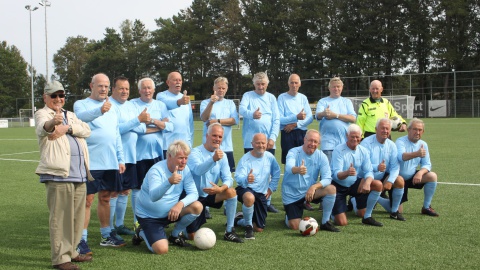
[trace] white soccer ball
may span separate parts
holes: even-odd
[[[305,217],[300,221],[299,226],[300,233],[304,236],[311,236],[315,235],[318,231],[319,230],[319,226],[317,222],[314,218],[309,217]]]
[[[391,130],[394,131],[398,131],[402,124],[402,120],[397,116],[395,116],[390,119],[391,125]]]
[[[216,241],[216,236],[214,232],[214,231],[209,228],[200,228],[195,234],[194,238],[194,242],[197,248],[204,250],[210,249],[211,248],[215,245]]]

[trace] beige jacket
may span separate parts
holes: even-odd
[[[55,117],[55,111],[46,106],[35,113],[36,134],[38,138],[40,153],[40,161],[35,173],[39,174],[47,174],[59,176],[66,178],[69,174],[70,164],[70,145],[67,137],[64,135],[54,140],[48,140],[48,135],[51,134],[44,130],[44,124]],[[90,127],[79,119],[76,116],[73,112],[67,111],[68,124],[72,125],[72,135],[77,138],[78,141],[82,148],[85,159],[88,180],[94,180],[89,169],[89,154],[85,138],[89,137],[91,133]]]

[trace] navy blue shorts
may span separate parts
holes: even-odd
[[[167,217],[163,218],[141,218],[137,216],[137,219],[141,227],[144,232],[148,242],[150,246],[156,242],[156,241],[164,239],[168,239],[164,228],[168,225],[173,222],[169,220],[168,219]]]
[[[91,174],[95,180],[87,182],[87,195],[99,193],[97,192],[104,190],[118,192],[123,191],[122,182],[119,170],[90,170]]]
[[[281,160],[282,164],[286,164],[286,157],[290,149],[300,146],[304,144],[304,138],[306,134],[306,130],[299,129],[295,129],[288,133],[283,130],[281,130],[281,145],[282,151]]]
[[[126,190],[131,189],[137,187],[137,175],[136,164],[128,163],[126,164],[125,165],[126,169],[124,173],[120,175],[122,180],[122,187]]]
[[[423,189],[424,185],[425,185],[424,183],[418,184],[413,184],[413,175],[412,178],[408,179],[404,179],[405,181],[404,189],[404,193],[402,199],[401,198],[401,203],[408,201],[408,189],[410,188],[419,189]],[[414,173],[416,174],[418,171],[418,170]]]
[[[137,182],[135,187],[132,188],[136,189],[140,189],[146,175],[148,171],[153,165],[162,160],[162,157],[156,157],[158,158],[151,159],[147,159],[139,161],[138,160],[136,165],[137,177]]]
[[[218,209],[220,209],[223,205],[223,201],[221,201],[217,203],[215,203],[215,195],[209,195],[206,197],[200,197],[199,196],[198,201],[202,203],[203,207],[203,209],[201,213],[191,224],[187,226],[187,233],[193,233],[197,231],[203,224],[207,223],[206,217],[205,214],[206,210],[205,206],[212,207]]]
[[[235,162],[233,152],[223,152],[226,154],[230,168],[230,172],[235,172]]]
[[[331,182],[336,188],[337,194],[336,192],[336,197],[334,206],[332,212],[334,216],[338,214],[345,213],[347,209],[347,204],[346,199],[347,195],[349,195],[356,198],[357,209],[362,209],[366,208],[367,203],[367,199],[369,194],[359,193],[358,192],[359,185],[361,181],[361,178],[357,178],[357,179],[353,185],[349,187],[345,187],[340,185],[334,181]]]
[[[255,192],[250,188],[244,188],[240,186],[239,185],[236,189],[238,200],[239,201],[243,204],[243,195],[247,192],[249,192],[253,194],[255,198],[254,207],[253,219],[252,220],[257,226],[258,227],[263,229],[266,225],[267,211],[267,200],[265,194]]]
[[[284,205],[284,209],[289,220],[292,219],[302,218],[303,216],[304,208],[305,198],[303,198],[299,200],[290,204]],[[312,200],[311,203],[313,203],[317,204],[321,202],[323,198],[324,197],[320,197],[320,198]]]
[[[250,151],[254,149],[252,148],[244,148],[244,154],[248,153]],[[275,149],[268,149],[267,151],[271,153],[275,156]]]

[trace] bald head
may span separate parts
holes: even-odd
[[[375,99],[380,99],[381,97],[382,91],[383,93],[383,88],[382,83],[378,80],[373,80],[370,85],[370,86],[369,90],[372,98]]]

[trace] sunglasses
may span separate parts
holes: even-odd
[[[65,98],[65,94],[52,94],[49,96],[53,99],[57,98],[57,96],[60,98]]]

